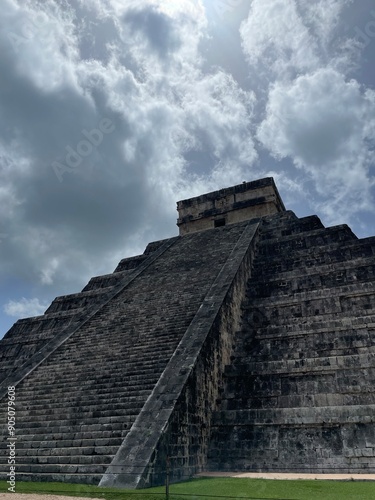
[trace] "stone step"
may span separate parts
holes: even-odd
[[[287,324],[280,325],[256,326],[254,324],[253,334],[255,328],[255,338],[261,340],[282,337],[282,336],[289,337],[287,336],[294,337],[297,335],[308,335],[325,333],[329,333],[335,331],[339,334],[354,330],[365,330],[372,333],[375,328],[375,315],[370,315],[351,319],[343,317],[342,321],[338,320],[331,320],[320,316],[320,321],[302,322],[300,318],[296,318],[295,322],[292,317]]]
[[[25,396],[26,400],[30,396],[37,398],[41,396],[43,398],[46,393],[50,393],[51,397],[54,397],[58,395],[74,393],[80,394],[84,391],[84,387],[81,387],[79,378],[75,381],[71,379],[68,381],[60,380],[60,387],[56,387],[57,383],[55,384],[53,380],[49,381],[52,383],[43,383],[42,378],[33,390],[32,384],[25,387],[23,393],[17,399],[18,403],[22,403]],[[142,374],[139,375],[139,379],[134,380],[138,382],[136,385],[140,390],[144,390],[151,385],[154,386],[159,379],[161,374],[160,372],[155,373],[147,372],[144,374],[148,375],[147,382],[142,380]],[[90,379],[90,384],[86,384],[86,388],[91,388],[98,384],[98,389],[107,389],[107,392],[112,395],[116,392],[116,386],[109,386],[108,380],[99,377]],[[129,394],[134,391],[132,383],[126,376],[121,378],[117,376],[117,380],[120,384],[122,379],[123,388],[128,391]],[[66,385],[66,390],[62,390],[63,385]]]
[[[230,472],[234,470],[243,472],[276,473],[340,474],[345,474],[349,475],[356,474],[375,474],[375,469],[373,462],[373,458],[364,457],[348,458],[340,456],[332,457],[329,452],[321,448],[317,449],[315,453],[305,451],[304,454],[291,453],[287,458],[283,452],[276,460],[274,450],[271,450],[269,455],[272,460],[268,459],[267,450],[254,449],[253,447],[248,449],[236,460],[221,450],[212,450],[212,454],[208,458],[207,471],[226,471]],[[291,456],[299,457],[293,461],[287,460]]]
[[[97,289],[89,291],[60,296],[56,297],[46,311],[45,314],[59,313],[67,311],[71,312],[77,309],[81,311],[86,307],[94,304],[98,304],[102,301],[104,296],[114,287],[108,287],[104,289]]]
[[[252,397],[257,398],[261,397],[335,393],[347,394],[351,393],[356,394],[360,392],[367,394],[375,391],[371,381],[375,379],[375,367],[369,368],[354,367],[336,372],[325,371],[321,372],[286,374],[280,375],[269,373],[270,374],[242,372],[242,376],[234,370],[225,377],[225,390],[222,396],[222,399],[244,398],[248,399]],[[360,382],[358,382],[358,375],[361,374]]]
[[[155,241],[148,243],[145,250],[143,254],[148,256],[149,255],[150,255],[160,248],[165,242],[167,240],[158,240],[156,241]]]
[[[142,254],[144,255],[139,255],[122,259],[116,268],[114,272],[117,273],[117,272],[130,271],[137,268],[147,257],[148,259],[148,255]]]
[[[277,239],[306,232],[309,232],[320,229],[325,229],[319,218],[315,215],[302,218],[292,217],[288,214],[286,217],[270,222],[268,218],[264,218],[260,227],[260,240],[262,243],[268,240]]]
[[[167,353],[175,346],[179,339],[186,329],[185,325],[181,325],[177,332],[165,332],[161,335],[157,332],[141,332],[140,335],[132,340],[128,339],[121,341],[121,338],[117,338],[113,336],[111,344],[108,344],[109,340],[108,336],[104,334],[98,338],[96,344],[90,344],[89,338],[85,336],[69,339],[69,343],[65,344],[64,349],[56,350],[51,357],[52,360],[57,358],[66,359],[72,357],[78,359],[79,355],[76,351],[77,347],[84,348],[88,351],[88,360],[104,351],[110,355],[110,359],[115,359],[121,356],[119,350],[127,354],[127,357],[133,358],[142,353],[149,354],[156,352],[159,354],[163,353],[163,345]]]
[[[129,363],[134,361],[137,357],[145,360],[145,362],[150,362],[154,356],[158,359],[155,361],[160,361],[163,357],[163,352],[165,353],[164,356],[168,358],[169,354],[175,347],[178,342],[178,338],[169,339],[169,342],[164,338],[161,340],[165,342],[163,351],[162,347],[158,347],[155,345],[137,345],[135,340],[134,343],[134,352],[130,352],[131,346],[127,344],[123,345],[113,342],[110,346],[104,344],[94,348],[87,352],[87,362],[95,362],[101,355],[113,363],[119,362],[122,358],[123,365],[127,367],[127,363],[124,358],[126,355],[126,361],[129,359]],[[72,345],[66,346],[66,349],[60,351],[56,351],[49,359],[49,363],[53,364],[60,360],[67,363],[71,358],[72,362],[79,362],[79,355],[75,349],[76,345],[72,343]],[[87,344],[82,342],[77,344],[77,347],[91,349]]]
[[[65,420],[78,421],[85,421],[91,419],[96,419],[100,417],[123,416],[136,413],[144,406],[145,401],[143,400],[138,402],[132,402],[119,404],[114,408],[109,407],[106,405],[94,407],[83,407],[78,410],[75,408],[64,408],[64,411],[57,412],[58,409],[50,409],[46,408],[40,409],[31,409],[27,411],[19,410],[17,412],[17,419],[19,423],[23,419],[26,424],[28,420],[38,421],[42,419],[50,421],[55,420],[63,422]]]
[[[24,436],[35,435],[39,435],[43,436],[47,433],[51,435],[78,436],[85,435],[87,438],[92,437],[101,437],[102,433],[113,432],[121,432],[130,429],[143,405],[125,410],[113,412],[98,413],[92,416],[93,412],[86,412],[91,414],[87,419],[83,420],[84,417],[79,414],[62,415],[60,419],[58,415],[54,414],[45,415],[43,421],[43,415],[26,415],[16,420],[16,437],[22,440]],[[4,429],[0,429],[0,435],[8,437],[8,435]]]
[[[16,387],[16,404],[22,403],[24,398],[28,398],[45,399],[47,394],[57,394],[62,397],[65,394],[82,394],[86,389],[90,390],[97,386],[100,395],[104,392],[110,394],[117,392],[118,388],[121,392],[125,391],[130,393],[148,388],[156,383],[159,378],[158,374],[150,373],[145,373],[145,378],[142,380],[142,374],[131,376],[118,377],[112,381],[101,378],[86,380],[84,383],[77,379],[76,384],[63,384],[59,385],[52,383],[43,387],[40,383],[39,386],[27,385],[24,383]]]
[[[324,333],[297,334],[280,337],[263,339],[258,337],[247,335],[243,337],[240,333],[236,338],[236,343],[233,354],[230,361],[235,364],[238,362],[246,363],[254,361],[272,361],[305,358],[308,353],[308,357],[337,356],[352,354],[358,354],[366,352],[375,346],[375,337],[371,331],[363,330],[350,331],[340,334],[334,331]]]
[[[172,346],[167,350],[141,350],[136,358],[134,354],[124,363],[121,352],[113,353],[111,348],[108,353],[109,360],[106,364],[106,370],[125,373],[131,370],[134,365],[138,366],[138,370],[156,368],[162,367],[174,350]],[[83,369],[82,364],[77,357],[72,354],[71,359],[68,352],[64,352],[64,357],[55,354],[43,368],[44,373],[54,372],[56,366],[61,367],[61,372],[64,372],[66,368],[73,368],[76,370]],[[94,369],[95,373],[103,372],[103,368],[96,363],[104,360],[103,352],[92,353],[85,364],[85,370],[90,369]],[[138,356],[138,363],[135,361]],[[110,357],[112,353],[112,360]],[[142,361],[140,362],[140,357]]]
[[[67,390],[63,392],[58,391],[59,393],[59,399],[57,404],[61,403],[66,404],[73,403],[79,401],[79,403],[89,403],[97,398],[108,403],[118,400],[119,398],[123,399],[128,397],[148,395],[154,387],[154,383],[150,384],[142,383],[142,384],[126,387],[122,386],[116,387],[107,387],[101,390],[89,389],[81,389],[81,391]],[[42,405],[51,404],[51,395],[45,393],[41,393],[33,399],[33,404]],[[17,395],[16,404],[24,406],[30,399],[31,391],[22,393],[21,396],[17,390],[16,397]]]
[[[336,391],[343,394],[357,394],[361,392],[368,394],[374,392],[372,382],[375,378],[375,367],[364,368],[352,366],[338,371],[327,370],[287,373],[258,373],[242,371],[240,369],[230,368],[224,376],[225,387],[225,391],[221,390],[221,400],[233,398],[234,397],[253,398],[265,397],[269,395],[276,396],[295,394],[307,394],[333,393]]]
[[[111,427],[120,425],[124,428],[128,429],[134,422],[139,412],[138,409],[133,413],[130,412],[126,414],[97,417],[88,419],[84,422],[78,419],[66,421],[60,421],[57,419],[50,419],[46,425],[46,421],[35,420],[31,418],[24,422],[21,420],[17,420],[17,429],[16,434],[24,435],[25,432],[45,434],[47,427],[49,432],[54,433],[62,433],[67,434],[74,429],[84,432],[100,432],[108,426]],[[0,430],[0,434],[9,436],[3,428]]]
[[[257,278],[259,274],[272,276],[276,272],[298,269],[301,265],[308,268],[312,268],[317,265],[331,265],[352,260],[352,259],[369,258],[375,256],[375,237],[342,242],[337,242],[315,247],[296,249],[292,252],[288,254],[266,252],[266,242],[259,245],[259,249],[254,264],[253,276]]]
[[[173,351],[178,342],[179,337],[168,338],[164,337],[156,339],[161,343],[164,342],[164,350],[162,345],[158,347],[155,339],[155,344],[145,345],[137,345],[135,340],[133,344],[134,350],[131,351],[132,346],[129,344],[113,342],[111,346],[104,344],[98,344],[98,348],[92,349],[88,352],[87,361],[98,359],[103,352],[105,353],[105,357],[112,362],[119,361],[122,357],[124,366],[128,366],[124,361],[124,355],[126,355],[126,360],[132,362],[138,358],[145,359],[145,362],[150,360],[155,356],[157,356],[158,360],[162,359],[164,352],[164,357],[168,358],[171,351]],[[61,361],[78,360],[79,356],[75,349],[76,345],[72,343],[73,344],[66,347],[63,352],[56,351],[53,356],[50,357],[50,363],[56,362],[57,359],[61,359]],[[86,349],[86,343],[81,342],[78,346]],[[181,337],[182,330],[180,330],[180,335]]]
[[[30,447],[30,443],[37,441],[40,442],[44,441],[47,437],[51,440],[63,440],[80,441],[89,439],[93,439],[95,440],[107,438],[114,439],[114,438],[119,439],[124,438],[127,434],[132,424],[128,423],[126,424],[116,424],[119,428],[108,430],[108,426],[101,426],[101,430],[87,432],[80,432],[79,427],[73,428],[69,428],[63,432],[55,432],[49,427],[28,429],[27,433],[22,434],[21,429],[17,434],[17,447],[24,448]],[[0,448],[5,448],[8,441],[4,441],[0,443]]]
[[[342,423],[346,424],[365,423],[370,424],[375,422],[375,404],[365,405],[355,405],[345,406],[331,404],[333,405],[318,407],[316,408],[311,406],[305,407],[298,406],[290,408],[252,409],[246,409],[227,411],[218,411],[213,413],[212,430],[219,426],[226,426],[230,427],[239,425],[262,426],[264,425],[274,427],[281,425],[330,424],[337,424]],[[326,395],[332,397],[332,403],[335,401],[333,395]]]
[[[227,365],[224,372],[226,377],[233,376],[242,376],[246,373],[250,375],[260,374],[264,375],[271,374],[289,374],[318,372],[322,371],[327,372],[356,368],[361,369],[371,368],[375,367],[375,349],[371,348],[366,354],[312,358],[294,359],[278,361],[260,362],[253,362],[242,364],[238,363],[234,365]]]
[[[17,474],[17,480],[21,482],[31,481],[35,481],[38,477],[40,481],[47,482],[63,482],[73,484],[84,484],[95,485],[97,486],[101,479],[102,473],[91,473],[81,474],[75,473],[71,474],[63,473],[41,473],[41,472],[37,474],[33,472],[23,472]],[[0,474],[0,479],[6,480],[3,474]]]
[[[125,348],[132,346],[139,349],[143,346],[152,345],[158,341],[164,340],[167,341],[174,341],[181,333],[185,331],[188,325],[186,325],[186,318],[193,314],[195,310],[191,310],[187,307],[184,314],[176,314],[176,319],[178,322],[174,327],[170,324],[165,325],[165,329],[155,329],[153,323],[153,316],[150,315],[147,319],[148,323],[140,323],[137,315],[127,314],[127,319],[132,320],[138,319],[139,329],[134,339],[130,335],[134,330],[128,332],[119,330],[118,336],[112,334],[110,338],[111,332],[105,331],[96,333],[96,343],[93,345],[93,333],[90,329],[81,332],[76,337],[72,337],[65,348],[70,349],[78,344],[86,344],[91,350],[100,348],[100,346],[106,346],[105,342],[111,338],[112,344],[107,346],[107,351],[116,347],[121,347]],[[157,314],[163,314],[159,312]]]
[[[340,357],[355,355],[357,356],[375,352],[375,340],[371,340],[371,345],[356,348],[326,349],[318,349],[313,347],[309,348],[302,345],[300,348],[297,344],[294,351],[287,350],[287,347],[284,346],[284,350],[278,350],[272,355],[267,355],[264,350],[262,355],[259,355],[258,350],[254,348],[253,352],[235,354],[232,361],[233,365],[240,364],[243,366],[255,362],[259,363],[280,362],[290,361],[304,359],[308,358],[313,359]]]
[[[8,340],[16,338],[18,341],[20,334],[28,337],[42,332],[51,333],[57,329],[63,328],[69,324],[74,316],[73,312],[65,311],[67,312],[54,315],[44,315],[18,320],[7,333],[4,339]]]
[[[137,399],[135,396],[127,399],[124,401],[110,406],[98,402],[97,405],[91,405],[75,407],[54,407],[46,408],[42,405],[36,406],[31,405],[26,411],[23,406],[17,409],[17,419],[20,420],[24,416],[30,418],[38,416],[44,416],[52,419],[56,416],[57,419],[60,415],[61,420],[71,418],[86,417],[88,418],[102,416],[121,415],[125,413],[129,410],[134,410],[143,406],[145,398],[141,398]],[[56,410],[60,410],[60,414],[56,414]]]
[[[363,307],[357,309],[357,316],[349,315],[350,312],[346,308],[342,311],[340,305],[333,301],[332,310],[329,306],[332,304],[321,301],[319,306],[315,303],[309,304],[303,303],[300,305],[293,304],[288,306],[271,308],[249,308],[245,310],[242,318],[244,335],[255,330],[259,333],[259,330],[267,328],[276,329],[284,329],[286,332],[295,327],[300,327],[302,331],[306,331],[306,327],[313,331],[319,329],[324,325],[325,328],[336,329],[342,330],[344,326],[348,329],[354,329],[363,328],[371,328],[375,320],[375,309],[366,298],[363,302]],[[372,308],[366,309],[365,305],[370,305]]]
[[[277,295],[265,298],[258,298],[252,295],[250,290],[245,301],[243,302],[242,307],[245,310],[258,307],[271,308],[287,305],[297,305],[309,301],[313,301],[331,299],[339,303],[342,308],[346,301],[357,300],[368,297],[370,300],[375,292],[375,284],[372,282],[362,282],[359,287],[354,283],[342,285],[335,287],[321,287],[306,291],[298,291],[294,289],[292,293],[281,295]]]
[[[16,445],[17,453],[18,458],[27,454],[27,450],[33,449],[33,454],[37,448],[38,452],[43,449],[54,449],[57,447],[67,449],[65,448],[88,447],[115,446],[115,447],[120,445],[123,439],[123,434],[125,437],[128,431],[124,431],[122,435],[106,437],[100,436],[82,439],[74,438],[70,438],[66,435],[62,435],[62,437],[58,439],[52,439],[51,435],[46,433],[43,440],[40,439],[40,434],[35,436],[35,439],[30,439],[34,436],[30,435],[27,440],[18,438]],[[0,449],[7,451],[7,443],[0,443]]]
[[[275,450],[261,450],[251,451],[249,447],[241,453],[239,451],[237,457],[233,457],[225,454],[222,449],[220,453],[213,449],[213,455],[209,457],[207,471],[213,471],[221,470],[230,472],[234,470],[243,472],[272,473],[319,474],[344,474],[348,475],[357,474],[375,474],[375,468],[373,465],[373,459],[365,458],[352,459],[348,458],[334,457],[323,458],[317,453],[327,453],[325,450],[301,454],[293,454],[297,457],[294,462],[287,461],[284,456],[279,456]]]
[[[18,457],[16,455],[16,469],[18,473],[18,466],[24,466],[28,464],[32,465],[45,464],[69,464],[81,466],[82,465],[105,465],[109,464],[112,459],[113,455],[70,455],[60,456],[32,455],[30,450],[30,454]],[[35,454],[35,449],[33,451]]]
[[[135,360],[124,363],[124,361],[121,362],[121,353],[117,353],[119,358],[109,359],[107,364],[105,373],[101,365],[105,359],[105,353],[100,358],[99,356],[91,357],[85,365],[79,363],[79,359],[74,359],[69,360],[65,356],[60,359],[56,356],[47,361],[45,365],[40,365],[34,373],[33,377],[37,378],[44,375],[56,379],[59,377],[59,373],[64,376],[64,380],[68,380],[70,377],[73,381],[77,375],[81,372],[105,378],[111,375],[125,375],[131,373],[135,375],[150,371],[162,369],[168,360],[168,355],[164,356],[155,354],[154,359],[152,357],[152,353],[148,353],[147,357],[137,364]],[[141,354],[137,359],[142,359]],[[170,354],[175,350],[171,349]],[[137,370],[132,370],[135,366]],[[89,377],[85,377],[87,380]]]
[[[1,371],[0,372],[0,382],[8,376],[38,351],[55,336],[58,328],[64,328],[69,325],[74,318],[69,311],[68,314],[63,313],[52,315],[46,315],[19,321],[11,328],[2,341],[2,348],[0,354]]]
[[[31,480],[35,481],[35,476],[39,477],[41,482],[47,481],[62,482],[66,482],[67,477],[66,474],[70,473],[73,480],[69,480],[70,483],[88,483],[87,479],[82,479],[86,475],[95,475],[96,479],[91,484],[98,484],[100,480],[100,476],[105,473],[106,469],[110,463],[111,457],[102,456],[102,464],[77,464],[76,462],[79,457],[72,456],[72,464],[69,459],[64,465],[64,455],[58,463],[49,462],[45,463],[42,461],[34,463],[26,460],[22,463],[16,466],[16,472],[18,481],[26,481]],[[9,465],[7,472],[6,466],[2,465],[0,471],[0,480],[4,473],[9,472]]]
[[[276,230],[278,235],[281,235],[281,231],[283,231],[287,228],[291,227],[300,226],[299,222],[303,220],[298,218],[294,212],[290,210],[285,211],[275,214],[266,216],[261,218],[260,223],[259,231],[262,236],[265,234],[271,233]]]
[[[48,382],[44,382],[43,372],[36,372],[32,381],[29,379],[27,386],[25,383],[25,388],[30,388],[34,386],[37,389],[43,388],[45,390],[53,389],[56,384],[64,385],[65,384],[73,387],[79,385],[81,371],[74,376],[66,371],[64,372],[54,373],[54,379],[52,371]],[[141,380],[142,375],[154,376],[153,380],[156,382],[159,378],[167,363],[159,367],[155,366],[151,366],[147,368],[140,368],[139,372],[134,374],[132,377],[139,376]],[[92,370],[87,372],[87,377],[92,383],[105,384],[108,378],[98,372]],[[129,380],[127,384],[127,374],[125,371],[117,370],[113,370],[113,378],[119,380],[123,380],[125,385],[131,385]]]
[[[17,479],[20,481],[34,480],[31,478],[36,475],[44,481],[79,483],[83,482],[79,478],[85,475],[95,475],[97,479],[92,484],[97,484],[100,480],[100,476],[105,473],[107,465],[105,464],[101,465],[67,464],[45,464],[41,463],[37,464],[30,464],[26,463],[25,465],[17,465]],[[0,473],[5,475],[8,472],[6,466],[1,466]],[[67,479],[72,478],[73,480]]]
[[[244,393],[238,392],[237,395],[231,398],[227,395],[225,399],[220,400],[221,411],[233,410],[262,409],[269,409],[303,407],[310,407],[314,408],[330,406],[344,406],[370,405],[375,403],[375,391],[369,392],[365,392],[367,388],[364,384],[363,387],[354,386],[343,389],[343,393],[337,392],[313,394],[312,392],[307,395],[299,394],[281,395],[270,392],[261,394],[254,392],[254,394],[247,397]],[[350,393],[352,389],[357,392]]]
[[[232,411],[215,413],[212,431],[212,439],[209,450],[209,469],[214,465],[225,468],[229,464],[235,465],[238,470],[261,468],[280,470],[285,469],[290,471],[297,470],[301,466],[316,472],[320,467],[326,472],[331,468],[336,471],[348,466],[348,472],[353,473],[354,467],[359,469],[363,466],[368,470],[375,469],[374,461],[375,453],[375,438],[373,420],[369,415],[374,415],[374,405],[362,406],[358,406],[311,408],[313,407]]]
[[[153,387],[153,385],[150,389],[137,392],[124,392],[121,394],[114,392],[112,397],[101,397],[98,395],[94,398],[91,399],[78,396],[69,398],[62,398],[57,401],[48,403],[48,400],[42,400],[36,399],[32,401],[26,401],[21,404],[18,404],[17,412],[21,411],[36,410],[40,408],[46,408],[47,404],[49,409],[67,408],[71,405],[76,405],[80,408],[99,407],[104,405],[109,406],[112,408],[116,408],[123,402],[131,403],[146,399],[151,392]]]
[[[94,474],[96,473],[77,474],[79,473],[70,474],[64,473],[38,473],[30,472],[28,473],[24,472],[22,473],[18,473],[17,476],[18,481],[22,482],[31,481],[35,481],[38,477],[40,481],[47,482],[63,482],[71,484],[79,484],[98,485],[102,476],[102,473]],[[0,475],[0,479],[6,480],[6,476]]]
[[[296,250],[298,251],[315,247],[320,247],[340,242],[343,243],[353,241],[358,241],[358,239],[348,226],[344,224],[327,228],[321,228],[303,233],[292,234],[288,236],[269,238],[264,238],[260,241],[258,250],[261,256],[290,253]]]
[[[128,410],[112,412],[108,411],[106,415],[98,413],[94,417],[90,411],[90,416],[82,415],[71,415],[67,417],[62,416],[60,420],[58,415],[38,415],[24,416],[24,419],[19,418],[16,422],[16,437],[20,436],[20,440],[24,435],[39,435],[44,436],[47,432],[53,435],[58,435],[62,434],[67,436],[73,433],[76,435],[83,433],[89,434],[93,437],[100,437],[101,433],[105,432],[109,429],[127,431],[133,424],[141,408],[135,407]],[[0,434],[7,439],[8,435],[2,427]]]
[[[127,353],[127,361],[126,366],[130,363],[134,362],[141,354],[146,363],[154,358],[158,361],[164,358],[168,358],[170,354],[174,349],[177,339],[175,338],[167,338],[163,337],[162,339],[158,338],[158,341],[162,340],[166,344],[159,346],[155,340],[155,344],[139,346],[135,344],[133,352],[129,352],[130,345],[119,344],[113,343],[110,347],[104,343],[95,345],[95,350],[91,350],[88,360],[95,364],[95,359],[99,359],[104,350],[109,356],[109,360],[114,363],[118,362],[122,355],[122,351]],[[56,352],[53,357],[51,355],[51,363],[56,362],[56,359],[60,358],[62,362],[78,359],[74,343],[65,349],[63,354]]]
[[[36,398],[49,400],[47,395],[57,392],[60,396],[65,393],[69,394],[76,393],[80,393],[88,391],[95,391],[95,386],[98,390],[98,395],[105,393],[110,393],[124,390],[129,391],[135,391],[144,389],[154,385],[155,381],[155,374],[144,371],[137,375],[125,375],[120,378],[118,377],[115,379],[108,376],[106,381],[104,377],[95,380],[83,381],[77,380],[76,384],[68,385],[65,382],[48,384],[46,393],[46,385],[41,382],[37,385],[24,380],[20,385],[16,387],[16,404],[22,402],[24,398],[28,399],[32,395]],[[87,393],[92,395],[92,392]]]
[[[46,429],[46,425],[39,422],[21,422],[22,426],[17,426],[16,438],[20,441],[43,439],[47,434],[53,439],[62,439],[63,437],[67,439],[83,439],[107,437],[124,437],[134,421],[134,415],[129,415],[126,422],[117,417],[119,422],[86,425],[84,432],[81,424],[75,426],[59,425],[54,426],[50,425]],[[7,435],[7,432],[1,432],[2,435]],[[112,417],[107,417],[108,421]]]
[[[267,282],[289,281],[292,283],[304,278],[315,279],[316,276],[325,276],[325,280],[329,275],[336,275],[341,272],[344,273],[348,281],[352,280],[356,284],[361,282],[361,278],[364,278],[363,282],[366,282],[368,271],[366,268],[374,266],[374,255],[363,258],[357,258],[341,262],[321,263],[310,266],[293,261],[294,265],[294,269],[274,270],[270,274],[268,267],[261,269],[257,273],[253,273],[249,282],[250,286],[261,284]]]
[[[84,292],[102,289],[110,289],[119,284],[122,280],[130,275],[133,271],[123,271],[121,272],[112,273],[105,275],[97,276],[90,279],[89,283],[81,291]]]
[[[2,349],[0,356],[3,357],[11,354],[6,350],[13,348],[20,350],[27,351],[30,346],[39,345],[43,345],[49,340],[55,336],[56,332],[55,327],[50,329],[43,329],[40,331],[30,332],[30,334],[26,333],[20,333],[15,336],[8,336],[1,339],[2,345],[6,349]],[[21,336],[24,335],[24,337],[21,343]]]
[[[71,473],[79,471],[81,472],[86,471],[100,472],[104,473],[113,455],[100,455],[100,461],[91,463],[79,462],[80,457],[88,457],[89,455],[67,455],[63,455],[54,457],[38,456],[23,456],[17,457],[16,473],[29,472],[43,472],[45,473],[49,472],[70,471]],[[6,466],[1,465],[0,473],[6,472]]]
[[[76,456],[83,455],[115,455],[122,441],[119,438],[118,444],[110,446],[101,445],[79,446],[59,446],[59,441],[45,441],[42,445],[42,447],[31,448],[23,450],[24,454],[21,453],[16,455],[19,459],[23,456],[27,457],[46,456],[63,456],[72,455]]]
[[[221,454],[223,459],[228,459],[228,455],[233,459],[248,456],[249,452],[252,455],[261,453],[263,458],[266,462],[271,458],[278,458],[280,451],[274,448],[272,449],[263,448],[262,451],[256,448],[254,450],[254,444],[256,432],[253,432],[253,436],[249,435],[250,439],[243,439],[241,442],[241,446],[239,447],[235,440],[228,440],[228,447],[224,448],[219,446],[215,447],[214,442],[211,449],[211,458],[215,460],[214,453],[218,453],[218,458]],[[375,469],[373,462],[375,455],[373,447],[362,447],[364,448],[347,449],[343,448],[341,455],[341,461],[339,456],[336,466],[345,462],[345,458],[356,458],[361,457],[366,459],[361,461],[371,466]],[[327,450],[320,448],[321,455],[326,454],[329,458],[329,451],[327,454]],[[272,465],[272,459],[268,464],[268,465]],[[351,462],[346,462],[346,466],[348,466]],[[225,449],[228,454],[225,458]]]
[[[86,395],[86,391],[76,392],[72,391],[71,393],[66,392],[62,393],[57,392],[52,394],[50,399],[40,397],[30,391],[29,395],[31,398],[17,398],[16,403],[16,408],[19,409],[43,407],[47,405],[52,408],[58,408],[63,405],[72,405],[76,404],[88,406],[96,404],[91,401],[96,400],[102,404],[111,404],[120,401],[133,401],[136,399],[147,397],[153,389],[155,384],[149,385],[150,386],[141,385],[139,390],[127,390],[125,389],[119,392],[114,389],[108,392],[108,394],[96,395],[90,399]],[[56,397],[56,400],[50,401]]]
[[[262,279],[254,280],[250,281],[246,295],[249,300],[253,298],[259,301],[262,298],[267,298],[277,296],[289,295],[296,293],[315,291],[322,288],[330,288],[333,294],[336,294],[336,288],[355,284],[360,288],[367,282],[373,282],[375,277],[375,268],[374,259],[372,259],[372,264],[362,266],[355,269],[343,269],[339,268],[326,274],[313,273],[296,275],[290,275],[286,278],[282,278],[277,276],[266,281]]]

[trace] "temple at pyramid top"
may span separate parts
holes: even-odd
[[[177,223],[180,235],[209,229],[274,214],[280,212],[285,211],[285,208],[274,181],[273,178],[269,177],[251,182],[244,182],[238,185],[177,202],[177,209],[179,213],[179,217]]]

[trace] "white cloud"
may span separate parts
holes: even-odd
[[[29,299],[23,298],[18,301],[13,301],[11,300],[3,306],[3,309],[6,314],[13,317],[22,318],[41,315],[47,309],[48,305],[40,302],[38,298]]]
[[[268,79],[293,78],[301,74],[315,70],[326,65],[345,67],[351,67],[349,59],[353,55],[352,44],[347,45],[343,44],[336,31],[340,14],[353,0],[253,0],[248,18],[242,23],[241,30],[243,50],[250,64],[257,66],[259,71]]]
[[[2,242],[1,270],[26,277],[30,283],[51,287],[56,283],[62,283],[106,271],[120,250],[125,253],[132,234],[141,232],[146,240],[172,235],[176,199],[203,191],[242,181],[257,158],[251,128],[255,98],[253,92],[242,90],[232,77],[219,68],[205,73],[199,44],[207,36],[204,12],[201,2],[186,1],[175,3],[148,1],[78,3],[79,13],[73,8],[75,1],[62,4],[29,2],[27,8],[9,0],[5,1],[9,24],[0,29],[4,50],[0,55],[0,91],[7,97],[0,103],[0,147],[2,162],[0,166],[1,197],[6,203],[10,214],[0,213],[1,230],[13,236]],[[77,149],[77,144],[84,139],[82,131],[95,129],[103,118],[109,118],[116,128],[74,170],[62,174],[63,182],[59,182],[52,167],[55,161],[66,164],[67,148]],[[51,44],[42,31],[36,30],[16,51],[6,36],[8,32],[21,33],[20,23],[37,18],[41,10]],[[190,153],[197,156],[200,169],[191,166]],[[95,45],[95,40],[101,40],[100,51]],[[48,30],[56,22],[59,29]]]
[[[373,158],[372,151],[375,145],[375,93],[369,90],[364,91],[355,80],[347,81],[341,74],[331,69],[321,69],[313,73],[300,77],[289,83],[276,83],[270,91],[266,115],[258,130],[258,138],[267,149],[277,158],[290,157],[298,168],[304,169],[315,182],[317,191],[329,199],[319,206],[332,220],[339,209],[348,217],[350,211],[374,208],[370,193],[370,189],[374,183],[374,178],[370,170]]]
[[[175,201],[272,173],[291,200],[311,199],[308,194],[315,189],[315,209],[334,219],[336,214],[371,207],[371,155],[374,139],[374,93],[349,78],[356,44],[339,36],[340,17],[349,0],[252,0],[248,18],[242,23],[241,34],[244,54],[240,53],[240,36],[232,30],[235,16],[219,18],[216,11],[208,21],[201,0],[93,0],[29,1],[3,0],[0,21],[0,95],[0,201],[3,207],[0,214],[1,246],[0,273],[4,283],[24,283],[26,291],[16,296],[56,295],[74,290],[86,279],[114,268],[121,257],[143,249],[148,241],[175,235]],[[103,118],[111,119],[115,127],[74,171],[67,171],[59,183],[51,163],[66,161],[67,147],[74,148],[85,138],[82,131],[96,129]],[[242,2],[228,1],[232,13],[246,10]],[[3,293],[9,296],[9,288],[3,284]],[[229,71],[241,79],[240,85]],[[302,183],[302,196],[296,195]],[[9,38],[10,33],[23,38]]]
[[[74,24],[74,12],[67,4],[62,8],[52,1],[48,0],[42,4],[21,5],[11,0],[6,0],[2,5],[2,12],[4,16],[3,32],[4,36],[3,42],[8,50],[17,71],[23,78],[32,80],[33,84],[46,91],[51,91],[66,84],[75,85],[72,64],[78,57],[77,44],[77,31]],[[62,53],[65,57],[61,58]]]
[[[253,0],[248,17],[241,27],[242,46],[253,73],[259,74],[264,85],[259,91],[264,105],[263,117],[257,128],[257,138],[265,149],[277,160],[290,159],[304,176],[306,185],[312,186],[316,197],[313,207],[325,216],[328,223],[346,219],[349,223],[358,212],[374,210],[372,190],[374,183],[372,168],[374,144],[375,119],[374,92],[361,86],[357,81],[349,76],[356,64],[358,55],[358,42],[341,34],[339,29],[342,14],[353,0]]]
[[[241,33],[245,53],[251,65],[260,64],[278,75],[288,73],[288,71],[305,71],[316,67],[319,63],[316,42],[299,14],[295,0],[253,0],[248,19],[242,24]]]
[[[290,155],[294,157],[298,165],[309,165],[316,166],[323,165],[340,157],[347,157],[351,150],[357,155],[363,148],[363,142],[369,137],[371,131],[368,120],[375,117],[374,113],[375,109],[368,95],[362,93],[360,86],[355,80],[345,81],[344,77],[333,70],[327,69],[322,69],[307,76],[301,76],[289,84],[276,83],[270,91],[266,118],[259,127],[258,137],[274,154],[283,157]]]

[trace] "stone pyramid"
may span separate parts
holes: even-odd
[[[202,470],[375,473],[375,237],[359,240],[346,225],[325,228],[317,216],[301,218],[286,210],[271,177],[178,202],[180,236],[148,244],[144,254],[122,260],[112,274],[94,277],[80,293],[55,298],[43,316],[17,321],[0,342],[1,440],[1,478],[9,472],[8,458],[7,397],[9,385],[16,388],[16,473],[19,480],[63,481],[133,488],[162,484],[165,478],[166,462],[169,458],[171,480],[183,480]]]

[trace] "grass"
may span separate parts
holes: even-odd
[[[256,500],[265,499],[274,500],[375,500],[375,482],[339,481],[319,481],[289,480],[283,481],[275,480],[225,478],[201,478],[170,486],[170,500],[208,500],[218,498],[229,500],[233,498]],[[94,486],[59,483],[48,483],[18,482],[16,486],[16,493],[22,493],[59,494],[73,497],[78,496],[90,498],[101,498],[107,500],[165,500],[165,488],[161,487],[135,491],[101,488]],[[6,482],[0,481],[0,491],[8,491]]]

